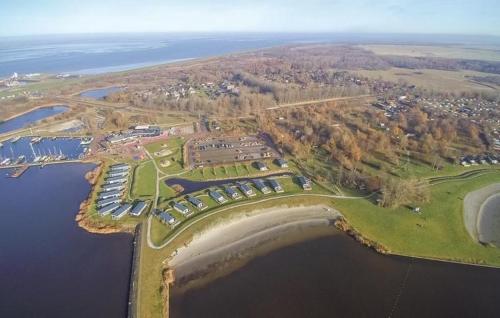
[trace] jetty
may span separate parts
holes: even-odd
[[[9,176],[12,178],[17,178],[21,176],[27,169],[28,171],[29,165],[23,165],[18,167],[12,172],[13,173]]]

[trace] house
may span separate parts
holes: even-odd
[[[304,190],[311,190],[312,188],[312,186],[310,180],[303,176],[298,176],[297,179],[299,183],[303,189]]]
[[[239,184],[239,188],[244,195],[248,197],[254,196],[256,195],[252,189],[248,185],[241,183],[243,184]]]
[[[131,210],[132,206],[131,204],[127,203],[125,204],[124,204],[116,210],[113,213],[112,211],[111,218],[114,220],[118,220],[122,218],[124,216]]]
[[[220,204],[224,203],[228,200],[218,192],[216,191],[210,191],[209,194],[210,197]]]
[[[101,208],[97,211],[100,216],[103,217],[109,214],[120,207],[120,204],[118,203],[115,203],[108,205]]]
[[[131,215],[134,216],[140,216],[142,213],[147,207],[147,203],[143,201],[138,201],[130,212]]]
[[[97,201],[97,207],[99,208],[115,203],[119,203],[121,202],[121,198],[117,197],[119,198],[111,198]]]
[[[103,192],[117,190],[122,190],[126,187],[125,186],[124,184],[113,184],[111,185],[103,185],[102,188]]]
[[[129,172],[127,171],[129,170],[125,170],[123,171],[108,171],[107,176],[108,178],[121,177],[128,177]]]
[[[185,216],[186,216],[191,213],[190,212],[189,208],[182,204],[178,203],[174,203],[173,208],[177,211]]]
[[[287,161],[281,158],[279,158],[276,160],[276,164],[281,168],[288,168],[288,164]]]
[[[225,189],[224,188],[225,192],[230,198],[235,199],[240,199],[241,197],[237,191],[233,188],[229,186],[228,185]]]
[[[112,184],[119,183],[123,183],[127,181],[127,177],[114,177],[112,178],[108,178],[105,180],[105,184]]]
[[[253,180],[253,182],[256,188],[264,194],[270,193],[270,191],[269,187],[265,184],[263,180],[257,179],[255,180]]]
[[[158,216],[161,222],[172,225],[173,224],[177,221],[175,219],[170,213],[166,212],[161,212]]]
[[[130,166],[128,164],[122,163],[121,164],[117,164],[111,165],[109,169],[114,172],[117,171],[125,171],[130,169]]]
[[[268,180],[271,187],[275,192],[280,193],[284,192],[284,189],[282,187],[276,179],[270,179]]]
[[[256,165],[259,171],[267,171],[268,169],[268,168],[264,163],[259,161],[260,162],[256,162]]]
[[[200,199],[193,196],[188,196],[187,199],[190,203],[200,210],[204,209],[206,207],[202,201]]]
[[[100,193],[98,199],[101,200],[112,198],[118,198],[122,196],[122,191],[116,190],[112,191],[109,191]]]

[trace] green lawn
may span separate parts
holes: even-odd
[[[175,174],[183,172],[183,150],[184,139],[179,137],[173,137],[165,140],[158,141],[145,146],[148,151],[150,152],[157,164],[161,171],[167,174]],[[162,157],[157,157],[153,154],[160,151],[165,149],[169,149],[172,153],[169,155]],[[160,163],[164,160],[170,161],[170,165],[167,167],[162,167]]]
[[[394,253],[421,257],[445,259],[449,260],[481,264],[500,265],[500,250],[492,247],[485,247],[474,242],[467,233],[463,223],[463,198],[467,193],[496,182],[500,182],[500,171],[491,171],[493,172],[467,179],[458,179],[432,186],[431,191],[431,203],[421,205],[422,213],[417,215],[408,208],[386,209],[379,207],[373,202],[367,199],[357,200],[335,200],[334,206],[343,213],[351,225],[368,238],[378,242]]]
[[[132,194],[135,198],[146,199],[151,199],[155,194],[156,171],[154,165],[152,161],[149,161],[142,164],[135,169],[134,174],[132,190]]]

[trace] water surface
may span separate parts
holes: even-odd
[[[109,87],[107,88],[95,89],[86,91],[81,93],[80,95],[81,97],[99,100],[105,99],[110,94],[118,92],[122,90],[122,88],[118,87]]]
[[[68,106],[60,105],[55,106],[45,107],[36,109],[6,121],[0,123],[0,134],[19,129],[26,127],[34,123],[46,118],[54,116],[58,114],[63,113],[69,110]]]
[[[87,197],[90,187],[83,175],[94,166],[89,164],[50,165],[44,168],[31,168],[18,179],[8,179],[0,175],[0,216],[2,220],[0,226],[0,317],[125,317],[127,309],[129,280],[131,261],[132,236],[127,234],[100,235],[90,234],[78,227],[74,219],[81,201]]]
[[[364,247],[345,235],[334,235],[297,244],[274,251],[267,255],[256,258],[239,270],[199,288],[182,294],[174,288],[171,300],[171,318],[207,317],[249,318],[284,317],[290,318],[375,317],[499,317],[500,303],[496,300],[500,291],[500,270],[437,262],[416,260],[400,257],[382,256]]]

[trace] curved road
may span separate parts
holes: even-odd
[[[149,247],[157,250],[163,248],[169,244],[192,225],[197,223],[202,220],[206,219],[208,217],[221,212],[236,208],[255,204],[279,199],[295,197],[304,196],[323,197],[327,198],[344,199],[360,199],[365,198],[371,196],[371,194],[367,196],[361,197],[355,197],[334,195],[322,194],[294,194],[292,195],[288,195],[273,197],[257,201],[254,201],[231,206],[213,211],[206,214],[195,220],[186,227],[182,228],[165,242],[159,246],[154,244],[151,239],[151,221],[153,216],[151,214],[148,219],[147,241]]]

